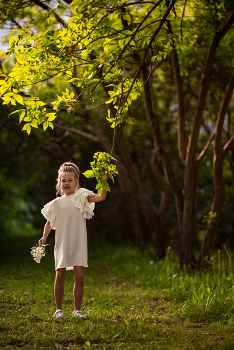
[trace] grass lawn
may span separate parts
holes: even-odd
[[[70,316],[73,309],[73,271],[67,272],[63,307],[65,315],[64,319],[55,322],[52,316],[55,310],[54,304],[53,287],[54,280],[53,241],[47,248],[47,254],[38,265],[30,255],[30,247],[36,244],[36,238],[16,238],[13,244],[6,243],[3,249],[0,273],[0,349],[143,349],[176,349],[180,350],[217,349],[234,349],[234,318],[233,314],[234,296],[231,259],[216,255],[218,265],[205,272],[189,273],[185,270],[179,271],[178,265],[171,252],[165,261],[152,262],[148,251],[142,254],[134,247],[116,247],[106,246],[101,249],[95,248],[89,249],[89,267],[85,271],[85,290],[83,302],[83,310],[88,316],[88,320],[74,319]]]

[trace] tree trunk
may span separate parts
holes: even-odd
[[[196,195],[197,173],[197,166],[195,161],[187,163],[185,168],[184,187],[185,194],[184,199],[183,227],[183,233],[181,241],[182,256],[181,257],[181,263],[189,264],[192,257],[193,247],[193,240],[195,228],[194,225],[194,219],[196,215]]]
[[[151,79],[149,77],[149,73],[147,68],[144,63],[141,68],[142,79],[144,84],[144,94],[146,114],[150,123],[152,130],[156,152],[162,162],[167,180],[171,187],[173,191],[175,197],[177,214],[179,231],[182,236],[183,210],[183,195],[182,190],[175,176],[169,156],[166,150],[160,129],[157,115],[155,111],[154,105],[154,101],[151,83]],[[137,57],[135,55],[134,59],[137,61]]]
[[[175,48],[174,42],[172,42],[173,46],[173,50],[171,52],[171,59],[172,65],[175,84],[177,96],[179,107],[178,130],[178,145],[179,155],[184,164],[186,160],[187,146],[188,142],[186,133],[185,124],[185,114],[184,97],[182,79],[181,77],[179,61],[176,49]],[[168,21],[168,33],[173,35],[170,21]],[[167,7],[169,4],[169,2],[167,2]]]
[[[223,153],[218,155],[214,155],[213,167],[214,183],[214,195],[212,204],[211,209],[211,217],[208,223],[204,239],[203,240],[199,255],[199,262],[200,264],[205,257],[209,255],[211,249],[214,237],[217,227],[218,217],[223,204],[224,197],[225,191],[225,187],[223,179],[223,160],[224,162]]]
[[[192,249],[194,230],[194,219],[196,204],[196,189],[195,191],[197,167],[195,160],[195,156],[200,128],[210,82],[211,73],[218,45],[227,32],[231,27],[234,21],[234,10],[232,12],[219,32],[216,33],[212,41],[207,55],[205,64],[201,79],[198,98],[193,125],[188,144],[185,166],[184,189],[185,192],[184,203],[182,245],[182,254],[184,262],[188,264],[192,256]]]
[[[167,210],[168,206],[169,194],[169,185],[165,182],[160,173],[157,163],[158,162],[157,160],[158,156],[157,156],[156,152],[154,152],[152,157],[151,158],[151,166],[155,177],[157,182],[161,187],[163,192],[162,193],[161,199],[159,207],[159,214],[161,218],[164,218],[164,220],[162,219],[165,223],[165,217]]]
[[[223,177],[223,162],[229,151],[233,146],[234,141],[234,137],[232,136],[226,145],[222,149],[222,142],[221,144],[222,136],[224,119],[228,109],[231,99],[234,87],[234,73],[231,78],[230,82],[226,90],[219,112],[216,125],[216,135],[214,148],[213,165],[214,195],[211,210],[212,215],[209,221],[204,239],[200,250],[199,257],[199,263],[201,263],[204,258],[209,255],[212,245],[217,226],[218,217],[222,208],[225,191],[225,187]]]
[[[129,153],[128,153],[124,137],[122,131],[122,125],[116,127],[116,134],[118,142],[118,145],[121,155],[128,170],[129,176],[131,180],[136,195],[140,206],[146,220],[146,222],[150,230],[153,239],[154,247],[159,257],[163,257],[165,254],[165,231],[163,231],[164,226],[162,222],[161,218],[156,207],[150,198],[144,192],[140,180],[139,176],[133,163]]]

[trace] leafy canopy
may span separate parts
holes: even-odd
[[[156,2],[148,1],[140,1],[134,2],[125,0],[91,1],[74,0],[70,8],[73,14],[66,24],[55,11],[66,10],[66,6],[61,4],[55,9],[47,10],[46,17],[49,23],[55,17],[60,25],[52,25],[49,29],[33,34],[33,30],[24,25],[17,35],[9,40],[9,48],[0,54],[13,59],[14,66],[9,74],[1,76],[0,85],[0,95],[3,100],[3,104],[21,105],[23,107],[18,110],[20,123],[25,122],[23,129],[30,133],[32,127],[37,128],[42,124],[45,131],[49,127],[53,128],[53,121],[60,110],[65,108],[71,113],[76,107],[78,98],[68,88],[58,93],[56,101],[51,101],[49,105],[36,96],[36,91],[43,81],[48,81],[56,76],[66,76],[68,85],[72,84],[78,88],[81,95],[85,91],[92,93],[98,85],[102,84],[108,89],[109,98],[104,103],[113,103],[116,110],[115,116],[108,114],[107,119],[113,127],[124,121],[128,121],[127,114],[129,106],[140,95],[142,83],[139,78],[140,67],[146,60],[152,63],[165,59],[172,49],[172,41],[178,47],[182,46],[178,35],[167,34],[166,25],[166,20],[177,21],[179,26],[180,20],[171,11],[173,7],[167,7],[166,1],[160,0]],[[134,55],[137,62],[133,69],[128,69]]]

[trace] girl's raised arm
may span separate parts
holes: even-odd
[[[87,197],[89,202],[98,202],[102,201],[106,199],[107,191],[105,189],[101,188],[101,192],[99,196],[95,197],[97,196],[94,194]]]
[[[87,197],[89,202],[98,202],[102,201],[106,199],[107,191],[103,188],[101,188],[101,192],[99,196],[95,197],[97,196],[94,194]],[[102,174],[102,180],[105,181],[106,181],[108,177],[106,173]]]

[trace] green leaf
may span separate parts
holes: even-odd
[[[3,104],[7,104],[11,102],[11,97],[7,96],[3,96],[2,98],[4,102],[3,103]]]
[[[162,59],[163,58],[159,55],[157,55],[157,61],[161,61]]]
[[[31,98],[27,98],[25,101],[25,103],[27,106],[31,106],[35,104],[34,100],[32,99],[34,98],[29,97]]]
[[[26,131],[28,134],[29,135],[31,131],[31,127],[28,123]]]
[[[38,128],[38,125],[35,123],[33,122],[29,124],[31,125],[31,126],[35,128]]]
[[[105,191],[110,191],[110,188],[107,182],[105,181],[103,181],[102,184],[103,189],[107,190]]]
[[[26,112],[25,109],[24,110],[20,110],[19,115],[19,121],[21,124],[21,122],[24,118]]]
[[[45,121],[43,124],[43,130],[45,131],[48,127],[48,121]]]
[[[93,178],[94,176],[94,172],[91,170],[87,170],[86,172],[82,173],[85,177],[89,178]]]
[[[24,101],[22,97],[22,96],[17,94],[17,95],[14,96],[15,100],[20,104],[24,105]]]
[[[11,36],[10,40],[9,41],[9,47],[13,46],[14,40],[15,40],[14,36]]]
[[[0,91],[0,96],[3,95],[8,89],[9,87],[10,86],[5,84],[1,86]]]
[[[10,78],[11,77],[21,76],[22,74],[23,73],[19,70],[14,70],[14,67],[11,73],[9,73]]]
[[[31,128],[30,123],[27,123],[27,125],[26,123],[22,129],[22,131],[25,130],[26,130],[26,131],[28,134],[29,135],[31,131]]]
[[[48,119],[48,121],[52,121],[57,117],[56,113],[47,113],[46,116]]]
[[[21,110],[16,110],[12,112],[8,115],[8,117],[13,114],[17,113]]]
[[[98,191],[95,197],[98,197],[101,193],[101,186],[98,190]]]
[[[127,14],[126,14],[122,16],[124,17],[123,18],[127,21],[131,21],[131,17]]]
[[[112,98],[108,100],[104,103],[107,104],[111,103],[111,102],[115,99]]]

